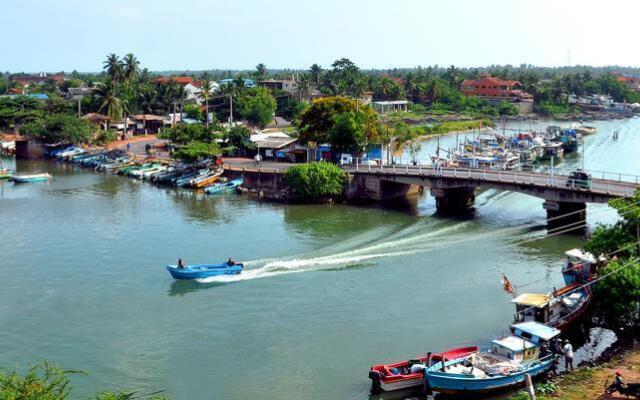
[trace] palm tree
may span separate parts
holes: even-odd
[[[309,71],[311,75],[311,79],[317,87],[318,85],[319,87],[322,72],[322,68],[317,64],[314,63],[309,69]]]
[[[309,97],[311,92],[311,85],[310,76],[307,74],[303,74],[299,76],[297,84],[297,88],[296,90],[300,101]]]
[[[213,90],[211,83],[211,81],[207,80],[206,79],[200,89],[200,93],[199,96],[204,100],[205,104],[205,125],[207,129],[209,126],[209,107],[208,102],[211,97]]]
[[[256,75],[256,80],[260,81],[261,80],[265,80],[267,76],[268,72],[266,65],[263,63],[261,63],[256,66],[256,70],[255,77]]]
[[[107,59],[103,63],[103,68],[106,72],[114,85],[119,81],[122,76],[122,71],[123,67],[122,63],[117,55],[112,53],[107,56]]]
[[[127,109],[126,102],[118,97],[114,85],[109,81],[105,81],[99,85],[95,92],[95,93],[101,101],[99,109],[99,112],[105,112],[114,120],[118,120],[122,118],[124,113]]]
[[[122,74],[125,79],[130,83],[134,81],[138,77],[139,73],[139,67],[140,63],[135,56],[131,52],[123,57],[122,66]]]
[[[457,85],[461,74],[460,70],[453,65],[452,65],[446,70],[445,75],[446,77],[449,82],[451,88],[457,88]]]

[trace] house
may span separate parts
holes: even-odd
[[[133,134],[145,134],[143,135],[161,133],[163,127],[166,122],[166,119],[160,116],[149,114],[141,114],[139,115],[134,115],[130,118],[134,123]]]
[[[81,117],[84,119],[93,124],[98,125],[104,130],[108,129],[109,122],[112,118],[106,115],[101,114],[97,113],[89,113]]]
[[[628,86],[631,90],[636,91],[640,91],[640,76],[636,75],[626,74],[621,74],[616,77],[616,78],[619,82],[623,83]]]
[[[523,90],[520,82],[513,80],[504,80],[487,75],[477,79],[470,79],[464,80],[461,86],[462,93],[466,96],[475,96],[488,101],[494,104],[504,101],[508,101],[513,103],[518,107],[520,114],[530,114],[533,110],[533,96]]]
[[[91,95],[91,93],[96,89],[92,87],[71,87],[67,89],[66,98],[69,100],[80,100],[86,96]]]
[[[154,84],[167,84],[171,81],[172,81],[177,84],[184,85],[182,86],[193,83],[193,78],[186,76],[181,76],[183,77],[178,76],[166,77],[162,76],[164,77],[158,77],[153,79],[152,82]]]
[[[41,84],[46,83],[49,81],[53,81],[57,85],[61,84],[65,79],[64,71],[56,74],[49,74],[44,72],[39,74],[19,75],[12,75],[11,80],[18,83],[24,88],[28,87],[32,84]]]
[[[269,80],[258,81],[258,86],[266,87],[272,90],[278,90],[293,94],[297,92],[297,88],[298,86],[297,82],[293,79],[267,79]]]
[[[281,131],[273,132],[253,134],[250,137],[250,141],[256,145],[258,153],[265,159],[275,159],[285,161],[295,161],[295,145],[299,139],[293,138]]]

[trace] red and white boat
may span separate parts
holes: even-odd
[[[386,392],[419,387],[424,384],[424,373],[422,370],[422,366],[428,367],[433,364],[440,361],[460,358],[479,351],[477,346],[457,348],[443,353],[429,353],[421,357],[414,359],[386,364],[378,364],[371,367],[369,373],[369,377],[372,381],[371,392],[374,393]]]

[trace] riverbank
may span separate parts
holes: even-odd
[[[537,400],[551,400],[555,399],[572,400],[612,399],[627,398],[618,394],[610,395],[604,394],[604,389],[612,382],[616,371],[621,372],[625,382],[640,382],[640,344],[636,344],[633,348],[629,349],[594,367],[586,366],[578,368],[575,372],[561,376],[546,383],[542,384],[543,390],[549,394],[537,394]],[[522,400],[530,398],[526,394],[520,393],[509,400]],[[540,391],[542,386],[537,386]]]

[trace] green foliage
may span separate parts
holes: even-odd
[[[263,128],[273,121],[273,116],[276,109],[276,101],[267,88],[259,87],[245,91],[237,100],[237,108],[240,115],[253,125]]]
[[[227,139],[227,143],[229,147],[243,154],[246,154],[246,151],[255,149],[255,144],[252,142],[250,140],[251,131],[247,128],[242,126],[237,125],[228,130],[226,135]]]
[[[187,144],[193,142],[210,142],[220,137],[222,135],[217,134],[213,125],[208,128],[203,125],[197,124],[179,124],[174,127],[169,129],[165,129],[159,136],[161,138],[171,140],[174,144],[179,145]]]
[[[5,400],[62,400],[67,399],[71,389],[71,383],[68,377],[69,371],[64,371],[47,363],[43,363],[33,367],[22,377],[16,372],[8,373],[4,371],[0,371],[0,399]]]
[[[301,114],[309,108],[308,103],[302,102],[296,99],[292,99],[288,97],[282,97],[285,99],[283,101],[279,102],[276,114],[288,120],[298,121],[301,116]]]
[[[410,103],[409,106],[409,110],[413,113],[418,114],[422,114],[426,113],[427,109],[423,104],[417,103]]]
[[[499,115],[518,115],[519,112],[517,107],[512,103],[507,101],[502,101],[498,104],[497,109]]]
[[[111,130],[100,130],[95,137],[93,141],[94,144],[99,145],[105,145],[113,142],[117,140],[117,136],[118,136],[116,132]]]
[[[83,144],[91,141],[93,128],[88,122],[71,115],[63,114],[53,114],[26,124],[22,127],[21,132],[32,138],[40,140],[45,143],[56,143],[61,142],[75,144]]]
[[[317,202],[342,196],[346,179],[346,175],[343,170],[333,164],[322,162],[315,163],[298,165],[289,168],[285,173],[284,178],[285,182],[293,191],[299,200],[307,202]]]
[[[636,262],[629,266],[630,260],[614,260],[600,270],[601,276],[611,273],[613,273],[600,281],[596,287],[595,294],[597,300],[597,305],[598,315],[611,327],[617,328],[635,326],[640,326],[640,263]]]
[[[187,162],[192,162],[208,158],[213,158],[219,156],[221,153],[221,149],[217,143],[198,142],[192,142],[181,146],[173,152],[173,156],[177,159]]]
[[[359,150],[367,145],[380,143],[381,125],[377,114],[373,108],[367,105],[356,105],[355,101],[342,97],[328,97],[315,100],[309,108],[300,117],[300,138],[303,143],[310,141],[318,143],[329,143],[338,148],[350,148]],[[336,123],[340,124],[340,128],[333,128]]]
[[[195,120],[202,121],[203,121],[203,114],[202,110],[200,106],[196,104],[188,104],[184,106],[183,110],[187,117]]]

